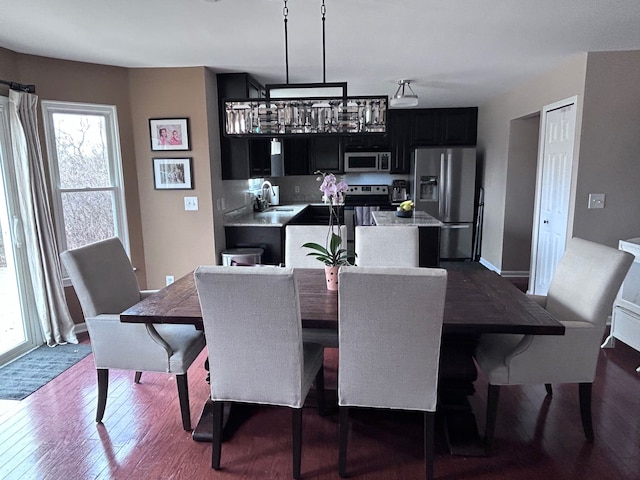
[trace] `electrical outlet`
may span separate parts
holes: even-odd
[[[174,276],[172,275],[167,275],[166,278],[166,285],[170,285],[170,284],[174,283]]]
[[[198,209],[198,197],[184,197],[184,205],[185,211],[197,211]]]
[[[589,194],[589,198],[588,209],[595,209],[604,208],[605,204],[605,194]]]
[[[300,187],[297,185],[295,185],[294,189],[294,193],[300,193]]]

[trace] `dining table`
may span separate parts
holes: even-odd
[[[477,262],[462,262],[443,262],[440,266],[448,271],[448,277],[443,322],[440,363],[439,398],[438,410],[443,420],[446,438],[451,453],[467,456],[482,456],[486,453],[476,425],[476,420],[468,399],[475,391],[474,383],[478,376],[473,356],[479,335],[488,334],[564,335],[564,325],[507,279]],[[203,330],[202,315],[193,273],[192,271],[121,313],[121,322],[189,324]],[[315,328],[338,329],[338,292],[326,289],[324,269],[296,269],[293,274],[296,279],[301,313],[302,328]],[[205,405],[201,419],[193,434],[196,441],[211,441],[210,405]]]

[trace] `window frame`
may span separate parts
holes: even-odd
[[[43,118],[51,188],[51,201],[53,208],[56,236],[60,252],[67,249],[64,215],[62,204],[62,194],[80,192],[112,192],[114,200],[114,233],[121,241],[128,255],[130,256],[129,236],[124,186],[122,159],[120,144],[117,110],[116,105],[106,105],[56,101],[42,101],[41,105]],[[108,164],[111,186],[107,187],[61,188],[53,117],[55,113],[103,116],[105,120],[105,132],[107,144]],[[65,272],[65,285],[68,280]]]

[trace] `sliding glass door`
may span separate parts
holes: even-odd
[[[17,213],[19,202],[15,179],[14,165],[11,153],[11,141],[9,125],[8,99],[0,96],[0,366],[34,348],[41,343],[41,337],[30,279],[25,249],[22,244],[21,227]]]

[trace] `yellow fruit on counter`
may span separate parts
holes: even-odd
[[[405,201],[400,204],[400,208],[405,211],[409,211],[413,209],[414,205],[413,201],[409,200]]]

